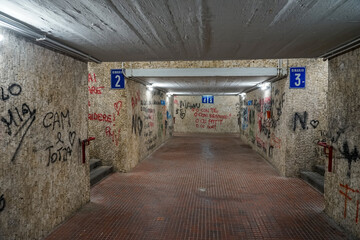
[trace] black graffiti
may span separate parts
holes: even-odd
[[[271,159],[273,156],[273,154],[274,146],[269,146],[268,151],[268,155]]]
[[[347,176],[350,177],[351,171],[351,165],[353,161],[356,162],[356,161],[359,157],[359,152],[356,146],[355,146],[353,150],[350,151],[349,146],[347,141],[346,140],[343,144],[343,150],[339,149],[340,153],[342,154],[345,159],[347,159],[348,163],[348,167]]]
[[[186,109],[180,109],[180,118],[183,119],[185,118],[186,114]]]
[[[10,95],[15,96],[19,96],[21,94],[22,90],[21,86],[15,83],[13,84],[12,84],[8,87],[7,91],[9,92],[7,93],[6,94],[3,87],[0,87],[1,89],[1,100],[3,101],[7,101],[10,97]]]
[[[200,108],[201,106],[201,104],[199,103],[192,103],[185,101],[187,100],[182,101],[181,99],[180,104],[180,108],[184,108],[186,109],[191,108],[189,109]]]
[[[62,138],[61,133],[62,132],[58,132],[57,135],[57,140],[56,144],[58,144],[60,142],[64,144],[64,141],[60,138]]]
[[[301,115],[300,113],[295,113],[293,120],[293,131],[295,131],[297,127],[297,123],[299,120],[302,129],[306,129],[308,114],[306,111]]]
[[[153,100],[153,105],[162,105],[161,102],[161,100]]]
[[[260,132],[264,133],[263,134],[269,138],[270,138],[271,133],[270,129],[265,126],[267,125],[262,124],[260,130]]]
[[[319,126],[319,121],[317,120],[312,120],[311,119],[310,124],[314,129],[317,128],[318,124]]]
[[[248,112],[248,116],[249,122],[252,126],[253,125],[255,124],[255,111],[253,110],[249,110]]]
[[[338,132],[337,130],[336,132],[336,136],[331,137],[331,142],[336,143],[337,143],[338,140],[343,133],[345,133],[345,132],[348,127],[344,127],[346,128],[339,128]]]
[[[3,193],[0,197],[0,212],[1,212],[5,209],[6,205],[6,203]]]
[[[75,141],[76,133],[75,131],[71,131],[73,132],[69,132],[69,142],[71,145],[72,146],[73,146]]]
[[[257,101],[257,99],[255,99],[254,101],[253,99],[253,104],[255,109],[257,112],[261,112],[261,103]]]
[[[64,114],[64,112],[57,113],[59,112],[49,112],[44,116],[43,121],[43,126],[46,128],[52,127],[52,130],[54,130],[57,125],[59,128],[64,129],[67,120],[67,123],[68,127],[71,127],[71,123],[69,110],[67,109]]]
[[[153,144],[147,147],[147,151],[149,151],[155,148],[156,147],[156,143]]]
[[[148,139],[145,143],[146,145],[150,145],[156,142],[157,138],[157,137],[155,134],[154,136]]]
[[[132,116],[132,133],[138,134],[137,133],[137,131],[139,136],[141,136],[142,131],[143,127],[143,122],[140,116],[137,116],[136,114]]]
[[[35,120],[36,109],[31,110],[27,103],[23,103],[21,109],[19,110],[16,106],[13,110],[9,109],[8,112],[8,116],[7,118],[3,117],[1,117],[1,122],[5,125],[6,129],[6,133],[10,136],[14,136],[15,138],[25,127],[25,131],[23,131],[17,146],[13,155],[10,161],[14,161],[21,147],[24,140],[25,136]],[[13,127],[17,128],[15,133],[13,135]]]
[[[51,165],[50,164],[50,163],[54,163],[58,161],[67,161],[72,155],[72,149],[74,145],[76,137],[76,132],[71,130],[68,134],[68,138],[69,142],[70,143],[66,144],[61,132],[58,132],[56,136],[56,146],[52,145],[44,149],[48,151],[48,159],[47,166]],[[55,152],[54,148],[56,148]]]
[[[53,150],[54,146],[49,146],[49,147],[45,149],[48,150],[48,161],[47,166],[51,165],[50,164],[50,163],[54,163],[57,161],[67,161],[69,156],[71,156],[72,152],[72,149],[69,147],[62,147],[58,148],[54,153]]]
[[[166,134],[166,130],[167,132],[168,123],[166,119],[165,122],[165,136]]]
[[[24,127],[29,120],[31,118],[35,115],[36,111],[35,109],[31,111],[30,107],[25,103],[23,105],[22,103],[21,111],[16,107],[14,108],[15,112],[10,109],[8,111],[8,119],[4,118],[6,117],[1,117],[1,122],[3,122],[7,129],[6,128],[6,133],[11,136],[12,134],[12,127],[13,125],[17,127],[19,127],[19,123],[23,123],[18,130],[14,135],[17,135],[20,130]],[[29,115],[28,119],[24,120],[27,116],[28,115]],[[17,116],[17,121],[16,119],[14,116]]]

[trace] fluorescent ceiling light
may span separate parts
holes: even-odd
[[[259,87],[262,89],[260,90],[265,90],[269,88],[270,87],[270,83],[268,82],[264,82],[266,83],[259,84]]]

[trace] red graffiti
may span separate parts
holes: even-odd
[[[96,76],[94,72],[93,77],[92,76],[89,72],[88,77],[88,82],[96,82]]]
[[[277,137],[276,137],[274,133],[271,133],[270,140],[270,145],[276,148],[280,149],[281,147],[281,139]]]
[[[360,193],[360,191],[359,190],[350,188],[346,183],[346,185],[340,184],[340,187],[345,188],[345,192],[344,192],[341,190],[339,190],[339,193],[345,197],[344,206],[344,218],[346,218],[347,214],[347,203],[349,199],[351,201],[353,198],[350,197],[349,194],[351,192],[356,193]],[[357,200],[356,203],[356,213],[355,222],[358,223],[359,207],[359,200]]]
[[[140,93],[138,90],[136,93],[136,96],[131,98],[132,108],[134,109],[137,105],[139,101],[140,103]]]
[[[174,104],[178,105],[179,103],[177,99],[175,99],[174,102]]]
[[[92,94],[102,94],[101,89],[105,88],[103,86],[99,87],[91,86],[93,87],[88,86],[89,93]]]
[[[118,117],[120,115],[120,111],[122,107],[122,101],[117,101],[119,102],[114,103],[114,108],[117,113]]]
[[[89,100],[88,103],[89,108],[91,105]]]
[[[102,121],[112,123],[114,119],[114,116],[105,114],[91,113],[88,114],[88,119],[90,120],[94,120],[102,122]]]
[[[116,146],[118,146],[120,141],[120,134],[121,130],[119,129],[118,128],[117,133],[114,129],[113,131],[110,126],[107,126],[105,129],[106,136],[110,137],[111,138],[113,143],[115,143]]]

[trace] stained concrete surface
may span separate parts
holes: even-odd
[[[346,239],[345,235],[322,213],[324,205],[323,196],[299,179],[280,177],[277,172],[247,145],[241,142],[238,136],[230,135],[201,135],[173,137],[170,141],[128,173],[116,173],[91,189],[91,202],[68,221],[53,232],[47,239]]]
[[[360,35],[360,30],[358,26],[360,6],[357,0],[339,1],[325,1],[321,0],[303,1],[232,0],[224,1],[213,0],[183,1],[157,1],[137,0],[131,1],[115,0],[90,1],[86,0],[70,1],[39,1],[17,0],[1,0],[1,6],[0,11],[20,20],[40,30],[47,35],[93,56],[103,61],[188,60],[245,59],[316,57]]]

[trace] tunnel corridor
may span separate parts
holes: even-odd
[[[360,7],[359,0],[336,1],[312,0],[240,0],[152,1],[144,0],[64,1],[0,0],[0,240],[73,239],[280,239],[360,239],[360,110]]]
[[[216,135],[199,134],[177,136],[173,137],[146,159],[128,173],[114,173],[91,189],[91,202],[49,235],[46,239],[171,239],[307,239],[346,239],[346,235],[323,213],[324,199],[322,195],[300,179],[281,177],[271,165],[255,152],[236,135]]]

